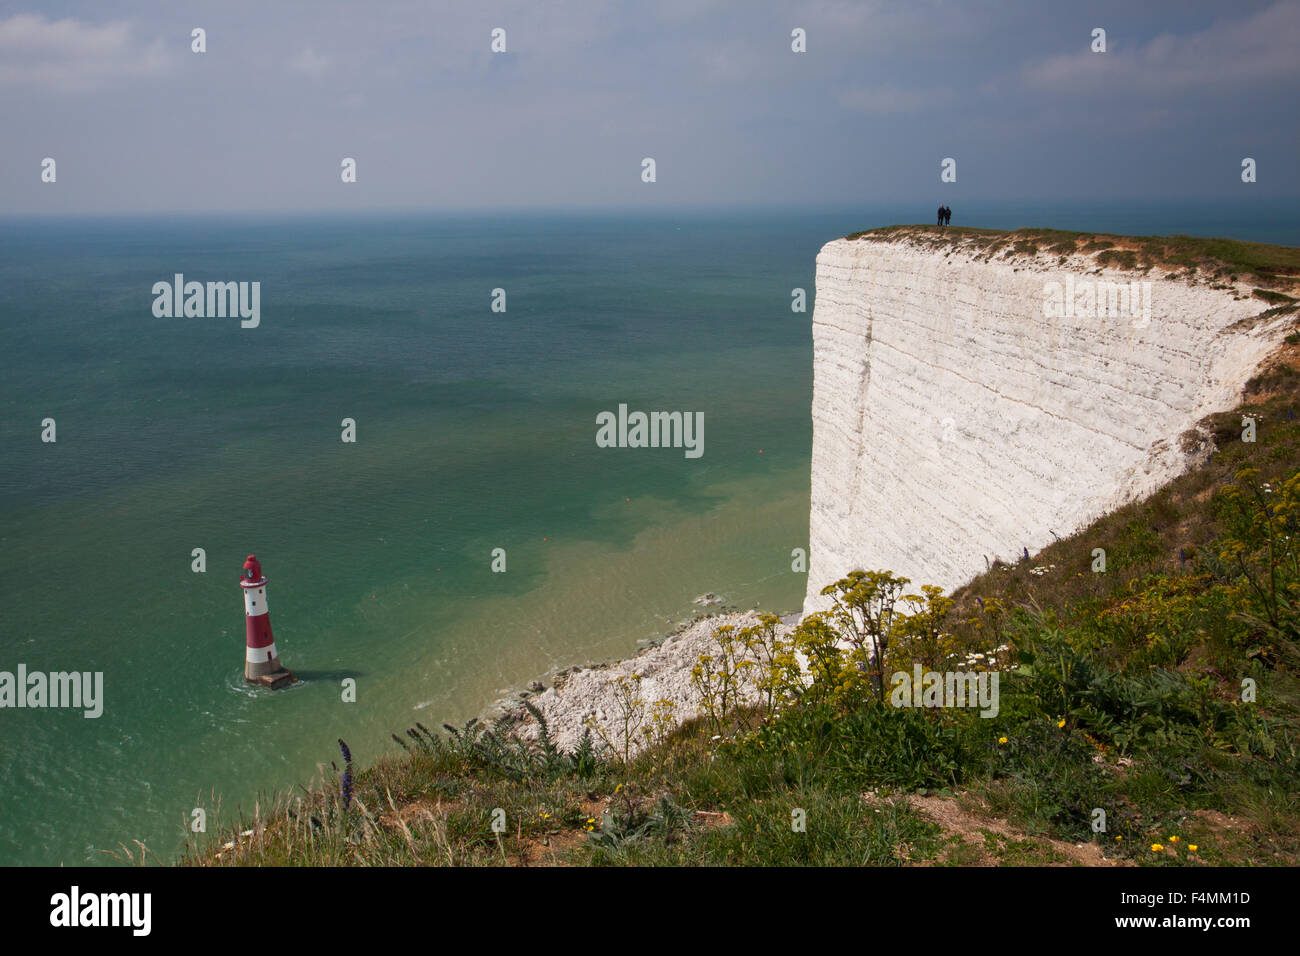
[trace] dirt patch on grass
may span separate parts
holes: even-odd
[[[517,851],[511,854],[510,865],[525,866],[570,866],[574,851],[586,841],[589,832],[580,826],[576,828],[567,827],[536,835],[525,836],[519,841]],[[598,825],[610,804],[609,799],[589,799],[581,802],[583,819],[593,821]]]
[[[396,811],[390,806],[383,809],[376,818],[377,825],[386,830],[399,829],[404,825],[408,827],[419,822],[431,822],[437,820],[444,820],[449,812],[457,807],[461,801],[452,799],[418,797],[412,800],[398,805]]]
[[[707,827],[724,827],[732,825],[734,821],[730,813],[723,811],[695,811],[692,816],[695,822]]]
[[[907,798],[910,806],[940,825],[948,839],[946,847],[938,860],[931,862],[978,866],[1017,865],[1077,866],[1113,866],[1130,865],[1123,861],[1106,857],[1096,843],[1076,844],[1040,836],[1026,834],[1002,821],[979,815],[963,807],[957,798],[933,795],[925,796],[910,794]]]

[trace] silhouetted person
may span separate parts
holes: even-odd
[[[937,216],[937,221],[936,225],[942,226],[944,222],[945,207],[941,205],[938,209]]]
[[[945,226],[951,223],[951,209],[945,205],[943,208],[943,223]]]

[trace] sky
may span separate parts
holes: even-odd
[[[0,216],[285,211],[606,209],[732,206],[820,207],[897,200],[1074,200],[1292,198],[1300,195],[1300,1],[1023,2],[692,0],[477,0],[473,3],[396,0],[205,0],[0,2]],[[956,159],[956,183],[940,184],[941,162]],[[1257,182],[1241,182],[1242,160],[1255,159]],[[341,180],[343,158],[356,159],[356,183]],[[192,52],[193,29],[206,31],[206,53]],[[55,159],[55,183],[41,182],[44,159]],[[655,182],[642,182],[643,159],[655,160]],[[505,30],[505,53],[490,49],[496,28]],[[1105,29],[1106,52],[1092,52],[1096,28]],[[793,51],[795,29],[804,30],[806,52]]]

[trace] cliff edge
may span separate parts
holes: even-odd
[[[1214,449],[1197,426],[1207,415],[1235,406],[1246,381],[1293,326],[1294,299],[1276,289],[1295,291],[1287,269],[1276,272],[1214,257],[1206,249],[1238,251],[1252,245],[1228,240],[1140,239],[1058,233],[892,227],[829,242],[818,254],[813,322],[814,372],[809,574],[804,613],[823,608],[820,589],[855,568],[884,569],[951,590],[998,560],[1012,561],[1161,486]]]

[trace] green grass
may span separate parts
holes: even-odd
[[[903,238],[936,248],[961,247],[990,259],[1002,253],[1033,257],[1043,252],[1059,256],[1075,254],[1090,255],[1098,266],[1145,270],[1158,266],[1234,281],[1247,275],[1265,284],[1292,288],[1300,273],[1300,247],[1279,246],[1224,238],[1205,238],[1182,235],[1164,236],[1124,236],[1035,228],[1024,228],[1012,231],[966,227],[943,227],[923,225],[894,225],[848,234],[846,240],[893,241]],[[1272,303],[1293,302],[1294,298],[1285,295]]]
[[[570,754],[477,723],[438,734],[419,725],[398,738],[393,752],[357,774],[351,804],[344,808],[337,777],[296,794],[279,794],[210,838],[196,836],[182,862],[191,865],[970,865],[1039,865],[1071,862],[1065,848],[1090,843],[1108,858],[1143,865],[1295,865],[1300,859],[1300,612],[1299,514],[1300,370],[1292,348],[1249,383],[1239,409],[1210,417],[1183,439],[1198,465],[1145,500],[1130,503],[1024,561],[996,565],[955,593],[942,630],[947,666],[976,650],[996,658],[1001,670],[1000,714],[987,720],[971,709],[899,709],[819,683],[772,714],[751,708],[689,721],[625,765],[587,745]],[[911,795],[954,794],[984,826],[953,833],[916,806]],[[918,645],[900,644],[887,660],[903,669]],[[1255,442],[1243,441],[1242,416],[1256,419]],[[1255,702],[1242,700],[1245,679],[1255,683]],[[1105,811],[1106,831],[1092,829],[1097,809]],[[1106,551],[1105,571],[1094,570],[1098,548]]]

